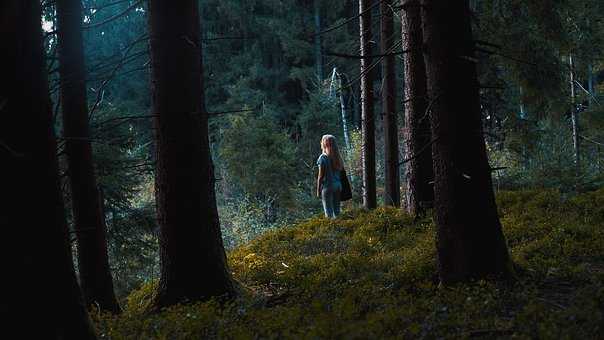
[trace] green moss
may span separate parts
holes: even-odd
[[[141,314],[145,313],[150,310],[151,305],[155,296],[155,292],[157,287],[157,281],[153,281],[147,283],[143,285],[138,289],[129,294],[129,295],[126,299],[126,303],[125,310],[131,313],[137,314]]]
[[[95,316],[99,332],[109,339],[166,338],[381,338],[454,337],[583,338],[595,338],[604,331],[604,189],[574,197],[565,197],[556,191],[502,192],[498,194],[498,204],[505,233],[513,259],[522,268],[519,283],[511,286],[503,283],[480,281],[448,288],[439,288],[436,281],[435,229],[430,219],[415,221],[397,209],[379,209],[369,212],[359,210],[347,211],[337,220],[314,218],[296,225],[271,231],[228,254],[230,267],[245,292],[241,297],[225,306],[212,302],[173,307],[158,314],[144,314],[153,296],[154,284],[150,283],[130,295],[122,316]]]

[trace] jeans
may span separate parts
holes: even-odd
[[[331,188],[330,187],[322,189],[321,196],[324,210],[326,218],[336,218],[340,213],[340,200],[341,188],[337,187],[338,188]]]

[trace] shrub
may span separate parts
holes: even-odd
[[[153,284],[148,284],[130,295],[124,315],[117,317],[106,315],[96,317],[97,326],[103,336],[114,339],[135,338],[376,338],[503,337],[536,338],[595,338],[604,331],[604,222],[603,215],[604,189],[568,198],[554,190],[542,191],[500,192],[498,199],[504,229],[513,259],[522,267],[518,284],[478,281],[445,288],[437,285],[434,238],[435,228],[430,219],[415,220],[399,210],[384,207],[373,211],[351,210],[334,220],[316,217],[297,224],[269,231],[256,239],[235,249],[228,254],[230,267],[243,290],[242,296],[222,306],[214,301],[173,307],[158,314],[147,315],[142,313],[153,291]]]

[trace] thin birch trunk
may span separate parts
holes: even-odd
[[[361,77],[361,108],[362,142],[363,182],[363,206],[368,209],[373,209],[377,207],[376,188],[376,171],[375,148],[375,129],[373,79],[373,72],[370,68],[372,64],[372,58],[362,58],[360,63]],[[359,12],[361,13],[360,24],[360,36],[361,56],[367,56],[371,54],[371,45],[372,33],[371,29],[372,15],[372,11],[368,10],[373,4],[373,0],[359,0]]]
[[[569,55],[570,79],[571,110],[572,134],[574,156],[574,160],[576,168],[576,175],[579,176],[580,172],[580,156],[579,125],[578,114],[576,106],[575,76],[575,70],[574,59],[572,54]]]

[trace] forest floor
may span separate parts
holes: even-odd
[[[512,258],[519,268],[518,280],[515,284],[480,281],[444,288],[437,285],[434,237],[435,230],[431,219],[415,221],[399,210],[382,208],[374,211],[346,211],[337,221],[317,218],[268,232],[259,238],[229,253],[230,267],[242,291],[241,297],[226,304],[211,302],[174,307],[157,314],[145,313],[155,285],[150,283],[133,292],[124,303],[125,311],[119,316],[93,314],[101,338],[120,339],[159,338],[176,339],[221,338],[251,339],[256,338],[492,338],[604,339],[604,189],[594,192],[566,197],[555,191],[498,192],[498,206]]]

